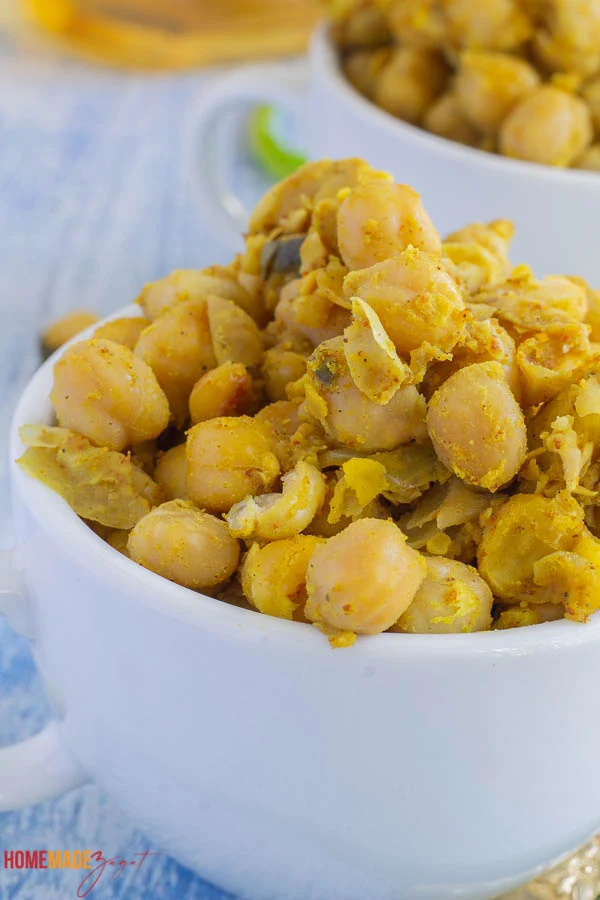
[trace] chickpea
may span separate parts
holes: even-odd
[[[323,314],[319,325],[307,324],[303,321],[302,306],[306,307],[306,299],[314,314],[314,297],[307,297],[300,294],[301,279],[291,282],[282,289],[279,301],[275,309],[275,318],[278,324],[307,339],[313,347],[341,333],[350,321],[350,311],[332,302],[326,298],[322,298],[325,302],[320,306]]]
[[[577,501],[567,492],[561,491],[553,499],[534,494],[516,494],[495,509],[485,524],[477,555],[479,573],[486,581],[496,596],[504,600],[543,603],[553,598],[552,589],[535,583],[534,578],[535,568],[541,559],[557,551],[572,551],[583,531],[583,512]]]
[[[600,342],[600,291],[595,290],[588,288],[588,307],[585,320],[590,327],[590,339],[595,342]]]
[[[589,108],[583,100],[554,86],[546,84],[534,90],[518,103],[506,118],[500,130],[500,152],[506,156],[554,166],[569,166],[579,158],[593,141],[593,130]]]
[[[506,117],[516,104],[521,99],[539,85],[540,79],[535,69],[527,62],[507,54],[469,51],[462,54],[458,71],[454,83],[454,89],[457,100],[464,113],[473,126],[486,135],[496,135]]]
[[[500,219],[485,223],[475,223],[466,226],[448,235],[445,242],[464,243],[472,243],[485,249],[493,256],[497,258],[505,273],[508,274],[510,263],[508,256],[509,247],[514,235],[514,224],[507,220]]]
[[[285,400],[287,396],[286,389],[287,385],[296,381],[304,375],[306,370],[306,357],[300,353],[277,346],[265,351],[261,370],[261,374],[264,381],[264,386],[268,399],[274,402]]]
[[[494,313],[507,329],[518,336],[548,329],[559,324],[570,324],[574,321],[582,321],[586,316],[588,305],[588,289],[585,283],[575,277],[557,276],[549,276],[539,281],[531,276],[530,272],[526,269],[522,275],[511,275],[506,281],[493,286],[477,296],[476,300],[492,306]]]
[[[591,114],[594,127],[596,132],[600,132],[600,77],[597,77],[582,87],[581,93],[582,97],[587,103]]]
[[[437,255],[441,249],[440,238],[417,193],[407,185],[383,183],[359,186],[351,191],[340,206],[337,223],[339,248],[343,261],[350,270],[366,268],[400,253],[410,245]]]
[[[130,532],[126,530],[116,529],[112,529],[105,537],[106,542],[121,554],[129,558],[128,541]]]
[[[263,424],[279,438],[289,439],[297,430],[301,423],[299,415],[299,410],[300,402],[297,400],[284,400],[274,402],[263,407],[255,416],[255,420]]]
[[[467,366],[480,362],[495,361],[501,364],[509,387],[518,400],[521,396],[521,384],[515,342],[509,334],[494,318],[480,322],[476,320],[470,323],[464,342],[455,348],[451,360],[435,361],[428,369],[422,387],[425,396],[429,400],[440,386],[454,373]]]
[[[295,462],[294,448],[292,444],[292,439],[302,424],[299,415],[301,398],[293,400],[283,400],[269,404],[261,409],[255,416],[255,421],[262,423],[273,438],[274,444],[274,452],[280,463],[283,471],[287,471]]]
[[[161,505],[139,520],[130,534],[127,546],[129,554],[134,561],[169,580],[195,590],[209,589],[228,580],[236,569],[239,558],[239,544],[228,533],[227,527],[223,521],[196,508],[193,504],[179,500],[173,500]]]
[[[563,388],[575,381],[584,374],[585,366],[590,362],[591,350],[588,333],[588,326],[576,322],[576,324],[554,327],[535,334],[520,344],[517,353],[517,361],[521,374],[524,401],[526,406],[533,406],[551,399]]]
[[[304,461],[299,461],[294,468],[282,477],[282,493],[264,494],[257,498],[247,497],[232,507],[226,517],[230,532],[234,537],[264,541],[271,541],[292,537],[308,527],[325,500],[325,478],[316,467]]]
[[[467,118],[454,92],[448,92],[441,95],[429,108],[426,112],[423,121],[424,128],[441,137],[469,146],[477,146],[480,138],[479,132]]]
[[[376,85],[374,98],[377,105],[394,115],[413,124],[419,124],[426,111],[444,90],[448,77],[448,70],[442,55],[435,50],[405,47],[396,50],[383,67]]]
[[[408,607],[426,575],[427,570],[425,559],[408,545],[400,529],[390,521],[366,518],[354,522],[343,531],[329,539],[314,552],[309,563],[306,582],[308,598],[304,613],[311,621],[345,631],[368,634],[377,634],[391,627]]]
[[[151,368],[125,347],[106,340],[91,339],[70,346],[54,366],[54,380],[50,398],[55,410],[59,424],[89,438],[93,443],[115,450],[122,450],[132,444],[154,439],[166,428],[169,420],[169,408],[167,400]]]
[[[52,322],[44,331],[41,338],[41,347],[44,358],[50,355],[57,349],[81,332],[95,323],[98,317],[93,313],[83,310],[78,310],[69,313]]]
[[[382,9],[393,33],[399,40],[400,44],[418,48],[438,48],[443,45],[446,34],[447,25],[442,7],[439,0],[375,0]]]
[[[418,589],[409,607],[392,627],[392,631],[430,634],[459,633],[489,630],[492,622],[491,614],[493,596],[488,586],[475,569],[461,562],[441,557],[426,558],[427,576]]]
[[[600,171],[600,143],[596,143],[591,146],[577,161],[575,165],[576,168],[591,171]]]
[[[308,362],[306,398],[304,409],[306,415],[319,421],[334,442],[368,453],[378,450],[390,450],[404,443],[425,438],[425,402],[413,384],[402,386],[386,404],[380,404],[370,399],[361,392],[352,381],[345,356],[343,338],[339,337],[323,343],[317,348]]]
[[[304,621],[304,607],[306,600],[306,573],[309,562],[314,552],[324,542],[321,538],[305,535],[299,535],[290,539],[278,540],[260,547],[256,543],[252,545],[241,566],[241,580],[244,594],[250,605],[262,613],[283,618]]]
[[[351,158],[334,161],[324,160],[310,162],[302,166],[291,175],[270,188],[256,206],[250,218],[249,227],[250,236],[260,233],[269,234],[275,227],[280,227],[284,231],[293,223],[295,231],[307,229],[309,211],[303,218],[304,228],[298,229],[297,213],[307,209],[307,203],[314,208],[322,200],[336,197],[340,189],[347,187],[353,187],[362,182],[390,178],[372,169],[367,163],[360,159]]]
[[[485,362],[468,366],[453,374],[431,398],[427,414],[427,427],[436,452],[441,461],[465,482],[482,487],[494,492],[507,483],[516,475],[524,461],[527,451],[526,429],[523,414],[508,385],[501,365],[497,362]]]
[[[535,36],[534,49],[544,66],[558,72],[576,73],[587,78],[596,73],[600,67],[600,9],[596,0],[546,0],[541,6],[542,20]]]
[[[376,47],[389,41],[391,37],[387,21],[378,8],[368,3],[364,4],[358,3],[349,11],[344,7],[342,15],[335,16],[336,10],[334,5],[333,11],[335,39],[339,47],[350,48]]]
[[[177,427],[182,427],[188,418],[189,397],[194,386],[203,373],[217,365],[209,324],[207,305],[205,300],[185,300],[166,310],[142,333],[135,347],[135,354],[150,366],[169,401],[174,422]]]
[[[389,59],[390,53],[389,48],[380,48],[375,50],[360,50],[350,53],[344,61],[343,66],[344,72],[349,82],[361,93],[371,99],[374,97],[378,80],[382,69]]]
[[[202,301],[212,295],[233,301],[259,322],[264,314],[260,300],[242,286],[231,268],[216,265],[203,270],[177,270],[159,281],[146,285],[137,301],[148,318],[153,320],[180,301]]]
[[[208,296],[207,303],[208,317],[213,349],[217,363],[222,364],[229,361],[243,364],[248,367],[253,367],[260,362],[262,355],[262,339],[258,327],[251,316],[231,301],[214,296]]]
[[[98,327],[94,332],[93,337],[103,339],[110,340],[115,343],[124,345],[133,351],[138,340],[142,332],[148,327],[149,323],[147,319],[143,317],[125,317],[112,320]]]
[[[273,441],[265,425],[247,416],[215,418],[195,425],[187,434],[187,486],[190,497],[197,505],[216,512],[227,512],[233,504],[250,495],[257,495],[269,490],[280,473],[280,465],[274,453]]]
[[[480,291],[501,281],[505,274],[505,270],[501,261],[481,245],[470,242],[457,242],[445,241],[442,245],[442,259],[445,267],[470,298],[477,300],[477,295]]]
[[[450,41],[456,48],[490,50],[512,50],[528,40],[532,32],[532,25],[519,0],[487,0],[483,3],[475,3],[471,0],[444,0],[444,5]]]
[[[407,356],[427,342],[445,352],[450,352],[463,335],[468,314],[459,288],[444,267],[439,258],[410,246],[398,255],[363,270],[349,273],[344,280],[343,290],[347,299],[357,296],[369,304],[379,317],[400,356]]]
[[[562,618],[564,613],[564,608],[558,604],[547,603],[545,604],[529,604],[509,607],[501,611],[494,624],[494,629],[498,630],[502,630],[519,627],[541,624],[545,622],[555,621]]]
[[[247,411],[253,400],[253,382],[245,367],[238,363],[226,362],[204,374],[195,384],[190,395],[189,402],[190,417],[193,424],[217,417],[238,415]]]
[[[189,500],[187,489],[187,469],[186,444],[182,443],[166,451],[159,456],[154,471],[154,480],[164,489],[166,497],[170,500]]]
[[[157,440],[150,440],[144,442],[133,444],[129,452],[129,455],[132,463],[152,478],[154,474],[155,464],[157,452]]]

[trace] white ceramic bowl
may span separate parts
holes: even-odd
[[[316,629],[234,607],[174,585],[133,563],[96,537],[58,496],[11,464],[15,535],[25,589],[18,606],[19,618],[33,638],[36,659],[53,703],[56,721],[33,741],[0,752],[0,808],[40,800],[92,777],[168,851],[210,880],[249,900],[484,900],[524,881],[588,838],[600,826],[600,720],[596,713],[600,672],[600,617],[584,625],[561,621],[516,630],[452,636],[384,635],[360,638],[354,647],[334,651]],[[17,429],[24,423],[51,421],[49,394],[56,355],[39,370],[21,396],[12,425],[11,459],[23,452]]]
[[[222,141],[217,154],[210,151],[221,120],[229,108],[245,108],[250,103],[270,102],[287,107],[296,118],[296,127],[311,158],[359,156],[394,175],[396,180],[416,187],[439,230],[444,234],[471,222],[503,218],[512,219],[518,227],[512,255],[515,262],[527,262],[540,275],[553,273],[581,275],[600,288],[600,257],[597,234],[600,211],[600,174],[542,166],[514,160],[465,147],[398,120],[361,96],[340,72],[337,52],[324,25],[312,37],[308,64],[309,88],[298,69],[280,65],[251,66],[216,81],[202,96],[191,114],[188,141],[191,153],[189,168],[199,195],[198,208],[212,228],[219,225],[222,237],[231,243],[239,240],[246,214],[233,190],[227,187],[235,141]]]

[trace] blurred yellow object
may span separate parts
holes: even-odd
[[[212,0],[21,0],[28,18],[76,51],[96,60],[114,65],[156,69],[193,67],[221,62],[302,52],[305,48],[310,30],[316,22],[319,12],[314,0],[221,0],[217,3]]]

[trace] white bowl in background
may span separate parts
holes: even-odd
[[[205,90],[190,115],[187,143],[190,155],[188,169],[197,191],[199,211],[211,229],[218,228],[224,241],[233,247],[238,241],[248,214],[229,183],[236,147],[231,138],[214,145],[220,124],[227,112],[245,110],[255,103],[274,103],[286,108],[297,118],[296,130],[300,133],[311,158],[361,156],[374,166],[391,172],[397,181],[410,184],[419,192],[440,233],[445,234],[471,222],[505,218],[515,221],[517,229],[512,255],[514,263],[527,262],[538,275],[555,274],[581,275],[600,289],[600,253],[598,249],[598,224],[600,220],[600,173],[550,167],[514,160],[460,145],[402,121],[379,108],[354,90],[339,68],[338,53],[324,24],[313,34],[308,61],[308,87],[306,70],[285,63],[245,67],[217,80]]]

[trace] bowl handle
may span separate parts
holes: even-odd
[[[217,80],[205,89],[189,115],[185,140],[187,173],[196,194],[196,205],[207,227],[218,234],[226,247],[241,249],[241,237],[247,225],[249,212],[235,190],[233,174],[241,142],[234,139],[231,127],[224,134],[222,127],[232,113],[238,127],[251,106],[273,104],[291,114],[295,122],[306,131],[307,70],[305,64],[287,63],[277,63],[243,67]],[[270,134],[263,134],[264,140],[255,151],[264,167],[282,161],[276,157],[286,152]],[[248,139],[242,142],[242,161],[247,165]],[[290,164],[295,157],[294,151],[289,151]]]
[[[85,783],[90,780],[68,751],[63,739],[59,721],[51,721],[44,729],[32,738],[5,748],[0,749],[0,813],[51,800]],[[26,601],[20,585],[20,581],[13,551],[1,551],[0,556],[0,614],[6,615],[10,625],[18,632],[27,636],[31,635]]]

